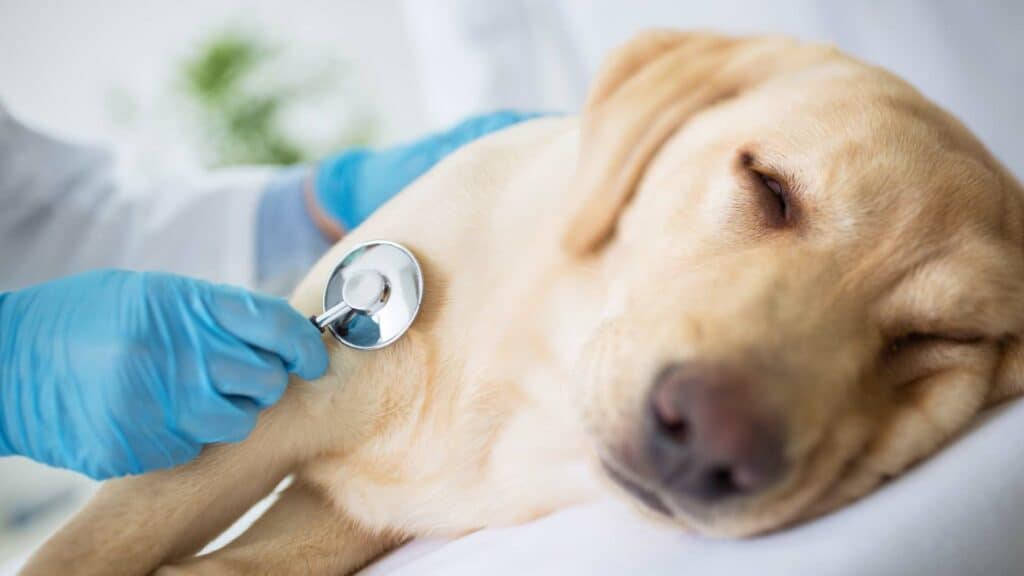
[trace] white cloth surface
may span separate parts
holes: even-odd
[[[974,430],[916,468],[865,499],[819,520],[771,535],[740,541],[702,539],[646,520],[622,502],[604,501],[567,510],[524,526],[484,530],[449,542],[437,539],[416,541],[396,550],[362,572],[362,576],[459,575],[618,575],[622,574],[712,576],[867,576],[1008,576],[1024,574],[1024,461],[1017,451],[1024,434],[1024,402],[1018,402],[990,413]]]
[[[1015,576],[1024,572],[1024,459],[1019,457],[1019,439],[1024,438],[1024,401],[1018,401],[989,413],[974,429],[922,464],[865,499],[818,520],[767,536],[737,541],[700,538],[645,519],[624,502],[609,500],[569,509],[523,526],[483,530],[454,540],[426,539],[416,540],[388,554],[361,572],[361,576],[488,575],[619,575],[624,574],[710,576],[974,576]],[[15,574],[28,555],[0,566],[0,575]]]

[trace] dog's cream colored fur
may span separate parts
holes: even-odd
[[[327,254],[295,292],[293,304],[305,314],[317,313],[321,288],[336,258],[356,243],[378,237],[409,245],[424,265],[426,292],[421,316],[405,338],[382,352],[357,352],[331,343],[330,373],[315,382],[294,381],[282,401],[264,414],[252,436],[240,444],[210,446],[193,464],[107,483],[87,508],[35,554],[25,574],[268,573],[332,574],[352,571],[402,539],[425,534],[458,534],[481,527],[523,522],[592,496],[606,485],[593,465],[596,457],[654,491],[635,460],[646,391],[665,362],[694,359],[728,364],[757,377],[759,397],[786,418],[788,475],[761,495],[714,507],[692,507],[663,496],[675,522],[710,534],[742,535],[769,530],[834,509],[935,450],[987,403],[1018,394],[1024,382],[1024,357],[1018,337],[1024,324],[1024,199],[1019,185],[963,127],[896,78],[826,48],[773,39],[656,32],[640,36],[611,56],[580,118],[543,119],[510,129],[459,151],[410,187]],[[758,168],[785,179],[800,207],[793,227],[771,229],[738,156],[755,157]],[[238,540],[209,556],[190,557],[291,472],[297,477],[269,512]],[[899,339],[907,333],[928,333],[929,338]]]

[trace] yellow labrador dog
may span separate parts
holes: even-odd
[[[827,512],[866,493],[940,447],[988,404],[1021,392],[1024,381],[1024,190],[963,126],[898,78],[827,48],[774,38],[739,39],[696,33],[654,32],[639,36],[609,57],[580,118],[543,119],[489,137],[443,162],[334,248],[299,287],[292,302],[305,313],[318,312],[321,289],[336,259],[356,242],[385,237],[411,246],[425,266],[426,292],[422,315],[407,336],[383,352],[359,352],[332,345],[332,370],[316,382],[295,381],[244,443],[209,447],[193,464],[107,483],[87,508],[32,557],[25,574],[288,574],[334,574],[352,571],[403,539],[527,521],[616,485],[656,517],[708,535],[743,536],[768,531]],[[227,548],[196,558],[196,552],[290,473],[296,479],[262,518]]]

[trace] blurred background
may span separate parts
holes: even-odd
[[[589,82],[606,52],[640,29],[654,27],[705,28],[735,33],[772,32],[832,43],[856,55],[894,70],[962,119],[1019,176],[1024,174],[1024,119],[1019,100],[1024,84],[1024,3],[1005,0],[971,2],[862,0],[851,4],[825,0],[681,2],[677,0],[258,0],[179,0],[175,2],[43,0],[0,0],[0,103],[24,123],[62,138],[108,147],[116,151],[118,172],[126,181],[143,183],[211,171],[230,165],[303,163],[354,145],[395,143],[443,127],[474,113],[502,108],[574,112],[583,100]],[[86,498],[94,486],[79,476],[46,469],[19,459],[0,460],[0,563],[30,550]]]

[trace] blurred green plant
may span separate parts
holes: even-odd
[[[215,34],[203,43],[193,57],[185,61],[181,73],[186,96],[197,109],[208,165],[215,166],[242,164],[290,164],[315,159],[340,149],[369,143],[374,133],[372,116],[364,110],[349,110],[351,118],[346,126],[335,128],[337,134],[318,144],[288,128],[286,118],[294,109],[328,93],[346,78],[343,68],[336,66],[294,77],[295,66],[281,66],[281,51],[252,32],[226,30]],[[353,104],[336,99],[332,106]],[[333,109],[328,117],[337,115]]]

